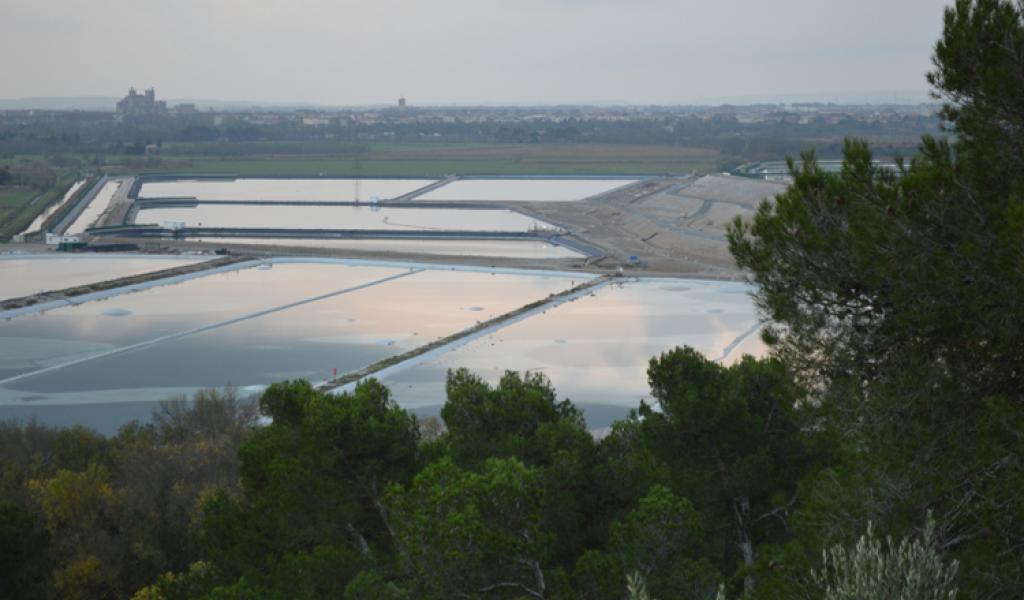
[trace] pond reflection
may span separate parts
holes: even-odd
[[[734,359],[741,351],[757,355],[764,352],[752,331],[758,323],[748,287],[742,284],[699,281],[647,280],[602,287],[591,294],[514,324],[425,363],[402,370],[383,379],[404,407],[443,403],[446,370],[465,366],[493,383],[507,370],[542,372],[550,378],[559,396],[581,403],[606,404],[634,407],[649,393],[645,372],[650,359],[676,346],[689,344],[712,358]],[[742,341],[724,358],[723,354],[738,339]]]
[[[176,256],[129,256],[56,254],[50,255],[0,257],[0,299],[8,299],[68,288],[201,262],[207,258]]]
[[[619,179],[466,179],[452,182],[418,196],[416,200],[435,201],[512,201],[565,202],[576,201],[634,183],[639,180]]]
[[[142,185],[139,196],[145,198],[168,197],[190,197],[208,200],[325,201],[368,201],[373,198],[390,199],[404,195],[431,184],[436,180],[429,179],[242,179],[228,180],[180,180],[147,182]]]

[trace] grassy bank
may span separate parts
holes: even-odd
[[[17,186],[0,186],[0,239],[7,239],[21,230],[15,230],[15,221],[18,214],[22,212],[32,201],[38,195],[37,191],[27,187]]]
[[[75,174],[66,171],[59,176],[53,186],[46,190],[42,191],[22,186],[0,186],[0,241],[7,241],[30,225],[35,218],[46,208],[55,202],[59,201],[75,180]]]

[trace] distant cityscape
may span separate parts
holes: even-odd
[[[278,106],[215,108],[191,102],[169,103],[151,87],[140,93],[134,87],[109,110],[51,110],[33,109],[0,110],[0,154],[24,154],[163,155],[193,152],[196,144],[206,144],[205,153],[239,152],[228,144],[251,144],[245,151],[269,154],[328,154],[357,144],[379,142],[419,143],[424,141],[449,143],[646,145],[696,148],[718,153],[718,170],[754,161],[777,160],[813,147],[821,157],[839,157],[845,137],[871,140],[882,157],[914,154],[921,135],[940,132],[939,104],[845,105],[810,102],[805,103],[702,106],[421,106],[403,95],[387,106],[335,108]]]
[[[337,108],[291,108],[267,106],[199,109],[195,103],[181,103],[169,107],[167,101],[158,99],[154,87],[139,93],[134,87],[115,105],[112,116],[109,111],[33,109],[0,110],[0,123],[24,122],[40,119],[59,119],[64,113],[75,113],[75,120],[112,118],[116,122],[133,122],[167,119],[182,119],[203,121],[216,126],[228,119],[258,125],[290,124],[316,128],[388,123],[404,125],[521,123],[590,121],[614,123],[677,117],[705,121],[732,121],[739,124],[836,125],[848,120],[868,124],[887,124],[904,122],[910,119],[934,120],[939,107],[938,103],[845,105],[813,102],[780,104],[661,106],[657,105],[611,106],[572,105],[560,106],[417,106],[401,96],[391,107]]]

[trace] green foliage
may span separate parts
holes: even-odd
[[[272,384],[267,388],[261,396],[260,403],[261,412],[274,420],[276,424],[294,426],[301,423],[308,406],[319,394],[307,380],[295,380]]]
[[[701,556],[708,546],[703,541],[706,534],[701,517],[686,499],[676,497],[666,486],[656,485],[625,518],[611,525],[607,552],[586,552],[576,564],[575,576],[581,597],[618,599],[624,583],[638,594],[649,585],[653,596],[682,599],[708,599],[714,596],[720,577],[713,565]]]
[[[36,574],[35,587],[51,595],[89,597],[125,597],[155,582],[161,573],[183,573],[198,556],[197,525],[199,499],[215,488],[237,493],[238,446],[253,425],[256,414],[252,407],[229,392],[208,391],[197,394],[193,403],[179,399],[159,405],[155,411],[153,426],[133,422],[110,439],[80,427],[56,430],[30,423],[26,425],[0,424],[0,450],[6,459],[0,465],[0,497],[32,515],[33,521],[45,525],[46,553],[34,553],[36,563],[24,566]],[[24,544],[33,545],[38,539],[25,531]],[[171,597],[195,597],[193,593]]]
[[[582,414],[568,401],[557,401],[554,389],[543,374],[507,372],[494,388],[465,369],[449,372],[446,387],[448,399],[441,413],[448,432],[447,439],[452,456],[459,464],[470,465],[480,464],[490,457],[515,457],[529,464],[538,464],[550,461],[553,449],[557,446],[587,444]]]
[[[687,500],[676,497],[666,486],[654,486],[647,496],[641,499],[638,506],[625,520],[612,525],[609,545],[612,551],[623,555],[627,562],[642,573],[649,574],[665,569],[674,556],[698,549],[702,545],[703,529],[701,517]]]
[[[545,529],[555,535],[554,563],[569,568],[584,547],[602,536],[604,523],[591,518],[597,508],[589,503],[596,498],[596,483],[591,474],[595,455],[594,439],[586,430],[581,412],[567,400],[559,401],[549,381],[541,374],[507,372],[493,388],[480,378],[463,369],[448,373],[447,386],[448,400],[441,411],[448,433],[442,438],[453,461],[462,467],[477,468],[488,458],[515,458],[530,466],[541,467],[540,475],[546,499],[541,520]]]
[[[187,573],[176,573],[168,572],[160,575],[153,584],[140,589],[132,596],[132,600],[187,600],[201,596],[205,590],[209,589],[214,579],[209,563],[200,561],[190,564]]]
[[[643,422],[636,410],[632,410],[625,419],[613,423],[609,432],[598,444],[594,478],[604,484],[603,494],[607,495],[606,502],[612,502],[622,507],[624,512],[630,508],[658,482],[667,481],[670,476],[670,472],[666,463],[660,461],[655,455],[643,428]]]
[[[578,559],[573,570],[573,586],[578,598],[593,600],[613,599],[617,600],[621,598],[624,581],[624,577],[628,572],[625,560],[620,555],[597,549],[587,549]]]
[[[550,553],[551,538],[538,525],[544,498],[538,473],[515,459],[487,459],[480,473],[463,470],[447,458],[425,468],[408,488],[394,486],[389,491],[387,502],[393,516],[396,535],[400,542],[402,561],[411,576],[410,589],[414,596],[424,598],[481,597],[493,592],[494,597],[545,596],[546,583],[542,565]]]
[[[670,467],[675,488],[688,498],[708,521],[709,527],[733,531],[732,539],[717,550],[727,557],[724,572],[733,572],[740,564],[750,569],[756,560],[755,545],[782,539],[787,533],[787,514],[796,499],[796,482],[809,473],[828,453],[811,451],[828,445],[815,443],[815,436],[801,431],[796,404],[800,396],[783,364],[774,359],[756,360],[748,356],[730,367],[720,366],[689,347],[672,350],[651,361],[648,377],[660,411],[642,405],[643,430],[655,455]],[[749,593],[753,589],[753,578],[746,574],[743,585]]]
[[[815,581],[823,591],[825,600],[858,600],[864,598],[884,600],[955,600],[958,591],[954,582],[958,566],[957,561],[947,564],[936,547],[935,521],[929,515],[920,540],[904,538],[897,546],[890,537],[883,542],[877,538],[870,523],[866,532],[852,549],[837,544],[823,552],[822,569],[813,573]]]
[[[53,450],[55,465],[59,468],[77,471],[86,470],[90,464],[102,462],[108,441],[102,436],[82,426],[76,426],[58,431]]]
[[[797,419],[798,392],[781,363],[773,359],[756,360],[748,356],[731,367],[721,367],[689,347],[670,351],[651,361],[648,376],[661,412],[645,409],[645,425],[666,459],[674,450],[687,457],[689,464],[700,465],[728,497],[741,495],[768,497],[780,491],[789,491],[785,483],[798,479],[790,476],[789,470],[805,470],[811,461]]]
[[[732,572],[719,543],[709,543],[704,515],[673,489],[686,482],[690,456],[666,453],[658,418],[632,415],[596,445],[572,404],[560,400],[543,377],[508,374],[493,388],[463,371],[451,377],[445,427],[426,447],[434,461],[424,469],[417,420],[395,406],[388,390],[373,380],[342,396],[323,395],[304,382],[285,382],[269,389],[261,404],[276,417],[271,424],[253,430],[254,412],[230,393],[200,394],[191,405],[177,399],[160,406],[151,425],[132,424],[108,440],[84,431],[65,431],[27,443],[37,430],[26,428],[12,445],[8,430],[0,428],[0,443],[30,466],[35,446],[70,448],[93,459],[83,470],[22,466],[13,472],[25,482],[34,508],[52,533],[50,586],[68,596],[124,596],[135,592],[139,600],[191,598],[316,598],[344,593],[352,597],[436,597],[460,593],[471,597],[620,598],[627,574],[639,569],[658,597],[711,598],[721,569]],[[60,463],[77,467],[74,450]]]
[[[262,579],[261,595],[265,598],[272,596],[283,599],[306,600],[318,600],[328,594],[344,589],[370,560],[348,544],[338,544],[318,546],[309,551],[296,552],[285,555],[276,564],[270,565],[271,570]]]
[[[0,600],[19,600],[45,597],[45,583],[48,567],[48,559],[46,553],[49,542],[49,536],[31,512],[14,505],[0,502],[0,579],[4,584],[0,589]]]
[[[233,391],[198,391],[189,402],[180,397],[163,403],[154,411],[153,425],[124,427],[109,443],[110,459],[116,470],[114,486],[119,498],[119,520],[122,538],[133,540],[132,576],[126,580],[126,589],[136,589],[150,582],[156,573],[185,571],[197,558],[199,550],[198,511],[203,498],[218,489],[233,494],[238,492],[238,450],[242,442],[250,433],[257,417],[254,403],[239,400]]]
[[[788,191],[762,207],[752,223],[734,222],[728,238],[737,262],[752,271],[759,307],[776,325],[768,332],[776,355],[786,362],[826,417],[820,424],[844,437],[843,460],[807,491],[803,515],[805,546],[811,541],[846,542],[870,520],[897,534],[912,530],[922,506],[935,510],[938,542],[960,561],[960,585],[971,596],[1009,597],[1024,586],[1024,552],[1014,540],[1023,539],[1024,487],[1024,340],[1024,220],[1024,116],[1020,109],[1024,92],[1024,12],[1019,4],[1003,0],[960,0],[946,11],[942,39],[937,43],[931,81],[947,102],[944,113],[957,137],[954,143],[924,138],[918,156],[896,174],[875,168],[865,142],[847,141],[842,173],[824,174],[810,155],[792,167],[794,182]]]
[[[627,556],[641,572],[650,573],[665,565],[668,557],[699,545],[701,534],[700,516],[686,500],[678,498],[665,485],[655,485],[625,521],[612,524],[609,545],[611,549]]]
[[[387,484],[409,481],[418,465],[419,436],[415,417],[396,407],[388,390],[374,380],[360,384],[352,394],[334,396],[315,391],[307,382],[295,381],[270,386],[260,402],[275,421],[253,433],[240,450],[240,476],[245,495],[237,498],[221,493],[210,497],[203,510],[203,541],[206,555],[226,582],[243,578],[262,594],[315,598],[344,587],[363,568],[377,564],[387,565],[393,541],[389,516],[381,500]]]
[[[598,444],[591,472],[593,506],[588,513],[588,522],[594,531],[601,532],[600,536],[590,542],[589,547],[604,547],[607,543],[607,534],[613,522],[625,518],[654,486],[671,481],[671,467],[654,454],[638,413],[634,410],[624,419],[613,423],[608,434],[603,437]],[[621,581],[617,580],[611,585],[617,590],[621,587]],[[604,573],[599,578],[607,578]]]
[[[202,600],[261,600],[267,596],[264,590],[260,590],[251,585],[245,578],[242,578],[231,585],[217,586],[207,593],[198,597]]]
[[[91,553],[74,558],[54,573],[54,588],[60,598],[70,600],[114,600],[121,596],[116,574],[110,564],[102,561]]]
[[[52,553],[56,560],[53,585],[61,597],[98,598],[116,598],[121,592],[115,569],[120,548],[117,539],[120,530],[117,525],[118,501],[116,493],[110,483],[110,475],[104,467],[94,464],[80,472],[61,469],[51,478],[33,481],[28,484],[44,517],[47,530],[54,541]]]
[[[405,600],[408,596],[393,583],[386,581],[376,570],[361,572],[351,580],[345,588],[344,600]]]
[[[1024,116],[1019,108],[1024,102],[1024,84],[1019,75],[1024,67],[1024,6],[1005,0],[959,0],[945,11],[943,35],[936,45],[933,60],[936,69],[927,76],[939,96],[946,100],[942,114],[951,124],[958,138],[960,156],[972,169],[972,184],[997,190],[1009,188],[1019,195],[1024,166]]]

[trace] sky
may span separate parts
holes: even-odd
[[[63,96],[122,96],[130,86],[156,88],[158,97],[342,105],[391,104],[404,95],[411,105],[536,104],[583,103],[676,104],[804,100],[871,101],[927,99],[925,76],[941,26],[945,0],[3,0],[0,9],[0,98]]]

